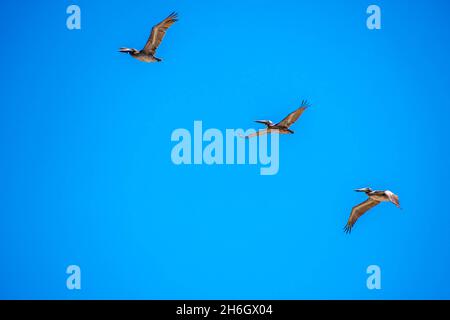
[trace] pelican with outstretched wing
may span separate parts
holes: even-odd
[[[123,47],[119,49],[119,52],[127,53],[134,58],[144,62],[160,62],[163,60],[155,56],[156,51],[158,47],[161,43],[165,35],[168,28],[177,21],[178,21],[178,17],[177,13],[173,12],[169,16],[159,23],[153,27],[150,35],[146,44],[142,50],[138,50],[133,48],[125,48]]]
[[[301,104],[301,105],[298,109],[292,112],[281,121],[275,124],[270,120],[256,120],[255,122],[263,124],[267,127],[266,128],[258,131],[249,135],[243,137],[248,139],[254,137],[272,133],[287,134],[294,134],[294,131],[290,129],[290,126],[295,123],[298,119],[309,106],[305,99]]]
[[[391,202],[399,208],[400,208],[399,197],[392,192],[388,190],[382,191],[373,190],[370,188],[361,188],[354,191],[360,192],[364,192],[368,197],[368,199],[361,203],[353,207],[349,218],[344,230],[347,233],[351,233],[353,227],[357,220],[365,213],[374,207],[382,202]]]

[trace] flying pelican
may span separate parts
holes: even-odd
[[[132,57],[144,62],[159,62],[163,60],[154,56],[157,49],[161,42],[164,37],[167,30],[172,24],[178,21],[178,17],[177,13],[173,12],[165,19],[153,27],[150,35],[148,39],[146,44],[142,50],[138,50],[133,48],[127,48],[123,47],[118,50],[121,52],[130,54]]]
[[[349,218],[344,230],[346,233],[350,233],[353,227],[356,222],[362,215],[375,206],[383,202],[391,202],[399,208],[400,208],[399,197],[392,192],[388,190],[382,191],[374,191],[370,188],[363,188],[354,190],[357,192],[364,192],[369,198],[363,202],[353,207]]]
[[[281,121],[275,124],[270,120],[257,120],[254,122],[260,123],[266,125],[266,128],[264,129],[243,137],[247,139],[257,136],[260,136],[265,134],[269,134],[273,132],[277,132],[281,134],[294,134],[294,131],[290,129],[290,126],[295,123],[302,114],[309,106],[306,100],[303,100],[300,107],[296,110],[292,112]]]

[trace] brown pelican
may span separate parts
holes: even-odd
[[[289,128],[290,126],[295,123],[302,114],[309,106],[306,100],[303,100],[300,107],[296,110],[292,112],[281,121],[275,124],[270,120],[258,120],[254,121],[266,125],[266,129],[258,131],[252,134],[246,136],[244,137],[248,139],[256,136],[260,136],[265,134],[269,134],[273,132],[277,132],[281,134],[292,134],[295,132]]]
[[[145,46],[142,50],[138,50],[133,48],[125,48],[123,47],[118,50],[121,52],[130,54],[132,57],[144,62],[159,62],[163,60],[154,56],[157,49],[165,35],[166,32],[169,27],[179,19],[177,13],[173,12],[165,19],[153,27],[151,33]]]
[[[353,207],[349,218],[344,230],[346,233],[350,233],[353,227],[356,222],[362,215],[375,206],[382,202],[391,202],[400,208],[399,197],[392,192],[388,190],[382,191],[374,191],[370,188],[361,188],[354,191],[360,192],[364,192],[369,198],[363,202]]]

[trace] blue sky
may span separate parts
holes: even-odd
[[[441,202],[448,198],[450,117],[449,4],[444,1],[264,1],[136,1],[21,2],[4,4],[0,16],[1,38],[4,48],[1,54],[0,163],[0,297],[10,299],[216,299],[450,299],[449,209]],[[255,128],[254,119],[279,120],[299,105],[302,99],[308,99],[312,106],[293,127],[296,135],[280,136],[280,170],[276,176],[261,176],[256,166],[175,166],[171,160],[171,132],[177,128],[192,129],[194,120],[202,120],[204,128]],[[153,25],[175,10],[181,18],[168,32],[157,54],[164,62],[148,65],[116,52],[120,46],[142,48]],[[403,211],[390,204],[381,204],[361,219],[349,237],[341,231],[353,206],[365,198],[351,190],[365,186],[393,191],[400,196]],[[67,291],[65,268],[74,263],[82,269],[82,290]],[[382,290],[366,289],[366,266],[378,264],[382,271]],[[366,29],[366,9],[371,3],[381,6],[382,30]],[[66,29],[66,7],[72,3],[81,6],[81,30]]]

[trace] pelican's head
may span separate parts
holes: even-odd
[[[367,187],[363,188],[355,189],[356,192],[361,192],[368,193],[372,192],[372,189]]]
[[[131,48],[123,48],[123,47],[119,49],[119,52],[131,54],[133,55],[138,53],[139,51],[137,49]]]
[[[266,124],[264,125],[269,126],[273,125],[273,122],[271,120],[255,120],[256,123]]]

